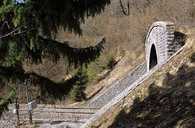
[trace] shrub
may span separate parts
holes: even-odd
[[[86,87],[86,83],[88,82],[88,78],[86,72],[86,70],[82,68],[80,68],[77,73],[76,78],[77,79],[74,85],[72,90],[70,92],[70,98],[75,101],[80,101],[85,100],[85,95],[84,91]]]
[[[190,58],[191,62],[194,63],[195,61],[195,52],[193,53],[192,54]]]
[[[113,69],[114,67],[117,63],[117,62],[114,57],[110,57],[108,61],[107,68],[109,69]]]

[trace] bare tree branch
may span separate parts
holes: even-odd
[[[129,16],[130,12],[129,7],[130,9],[129,0],[127,3],[127,7],[123,7],[125,6],[122,1],[123,0],[118,0],[120,1],[120,5],[123,13],[124,15]]]

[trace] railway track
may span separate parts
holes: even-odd
[[[88,119],[92,117],[92,115],[98,110],[95,108],[68,108],[61,106],[55,106],[38,105],[37,108],[32,111],[32,117],[33,121],[41,127],[53,127],[54,125],[56,126],[60,124],[68,125],[66,126],[68,127],[79,128],[77,127],[85,123]],[[14,109],[13,105],[10,105],[9,107],[9,111],[5,113],[2,119],[1,118],[2,123],[7,124],[15,125],[17,124],[12,123],[17,121],[17,116],[12,113],[13,107]],[[26,123],[29,119],[28,111],[27,109],[27,105],[23,104],[20,104],[19,115],[20,121],[22,122],[26,121]],[[4,128],[5,126],[6,125],[1,125],[0,128]],[[10,122],[5,122],[8,121]]]
[[[146,63],[144,63],[140,65],[135,68],[132,72],[128,73],[128,75],[121,80],[114,83],[108,88],[101,93],[100,95],[95,97],[90,100],[87,106],[90,107],[96,107],[100,108],[108,103],[108,102],[119,94],[123,91],[134,82],[146,73],[147,67],[146,68]]]
[[[120,80],[114,81],[109,87],[102,91],[93,98],[87,102],[87,105],[83,108],[67,108],[63,106],[44,105],[40,105],[35,109],[33,111],[32,115],[35,122],[42,128],[75,128],[84,127],[89,125],[97,118],[101,118],[103,113],[107,111],[112,105],[116,103],[129,93],[129,92],[146,79],[160,67],[163,65],[173,57],[179,53],[183,49],[176,48],[177,44],[173,42],[174,37],[173,32],[174,34],[174,24],[167,22],[155,22],[151,27],[148,33],[145,44],[146,44],[146,62],[139,65]],[[0,119],[0,124],[1,122],[0,128],[13,128],[14,124],[16,121],[16,117],[11,111],[13,108],[13,106],[10,106],[9,111],[5,113],[2,119]],[[150,71],[150,57],[152,46],[157,46],[158,50],[157,52],[159,56],[156,61],[158,62],[156,68]],[[26,105],[21,104],[19,112],[20,114],[20,119],[24,121],[28,121],[28,114]]]
[[[91,99],[85,107],[81,108],[70,108],[59,105],[50,105],[38,104],[37,108],[32,111],[32,118],[35,123],[42,128],[48,128],[53,127],[51,128],[66,127],[77,128],[81,126],[89,120],[98,110],[128,87],[135,81],[144,74],[146,73],[146,64],[144,63],[137,67],[129,73],[122,79],[113,83],[110,87],[106,89],[100,94],[94,98]],[[6,113],[4,117],[1,121],[4,121],[4,124],[17,125],[13,123],[16,122],[16,115],[13,114],[12,111],[14,109],[14,105],[13,104],[9,106],[9,111],[7,112]],[[28,121],[29,119],[28,110],[27,105],[24,104],[20,104],[19,113],[20,121]],[[0,128],[4,128],[6,126],[1,124]],[[5,121],[9,121],[11,123],[9,123]]]

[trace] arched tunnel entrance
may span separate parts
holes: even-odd
[[[170,22],[160,21],[156,21],[158,22],[153,23],[149,29],[146,38],[145,42],[146,60],[147,72],[148,72],[153,68],[158,65],[160,67],[165,63],[166,63],[171,56],[177,51],[178,43],[178,39],[176,39],[175,27],[174,23]]]
[[[152,68],[157,65],[158,61],[157,60],[157,55],[155,45],[153,44],[151,48],[150,56],[149,63],[149,69],[153,69]]]

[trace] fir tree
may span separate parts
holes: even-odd
[[[93,47],[81,48],[74,48],[69,46],[67,42],[58,42],[55,40],[55,36],[59,28],[63,28],[65,31],[69,31],[78,34],[82,36],[82,31],[80,25],[85,22],[86,17],[93,17],[98,14],[99,14],[104,10],[105,6],[109,4],[111,0],[45,0],[1,0],[0,3],[0,80],[18,80],[23,81],[27,79],[33,78],[34,75],[37,80],[40,77],[34,73],[26,73],[22,67],[22,62],[41,63],[43,58],[48,58],[52,61],[57,62],[61,56],[68,60],[69,65],[73,65],[76,67],[86,64],[96,59],[100,54],[103,48],[104,38],[100,43]]]
[[[73,88],[70,93],[70,96],[72,100],[79,101],[85,100],[85,95],[84,91],[86,87],[86,84],[88,80],[88,77],[86,73],[86,70],[82,68],[80,68],[77,73],[76,78],[77,79],[74,84]]]
[[[70,47],[65,41],[63,43],[55,41],[55,35],[60,27],[64,27],[64,30],[73,32],[81,35],[82,31],[80,27],[80,24],[85,22],[85,18],[90,16],[94,16],[102,12],[107,4],[109,4],[110,0],[58,0],[56,1],[50,0],[3,0],[0,3],[0,65],[3,66],[9,67],[21,65],[21,61],[29,61],[35,63],[41,63],[43,57],[47,57],[56,62],[61,56],[66,57],[70,64],[74,64],[76,66],[88,63],[98,57],[103,47],[101,43],[94,47],[82,48],[84,49],[74,48]]]

